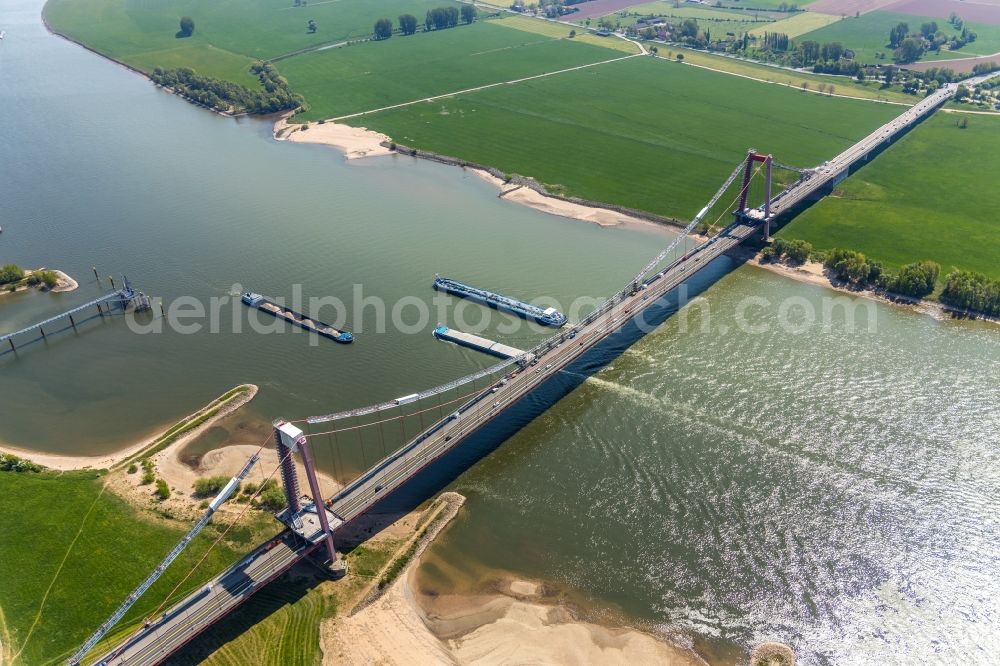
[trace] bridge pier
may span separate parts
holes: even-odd
[[[330,563],[332,566],[338,561],[327,509],[318,480],[312,455],[308,442],[301,429],[290,423],[279,419],[273,423],[275,441],[280,462],[283,487],[288,508],[286,515],[294,530],[304,530],[304,523],[308,523],[311,518],[303,520],[305,514],[311,513],[308,508],[303,512],[297,476],[294,465],[293,455],[297,450],[301,456],[310,490],[314,510],[319,523],[319,533],[325,545]],[[314,535],[307,535],[315,541]]]
[[[273,423],[273,433],[281,471],[282,485],[285,496],[286,503],[291,514],[296,515],[301,512],[300,490],[292,456],[295,444],[295,438],[284,436],[281,428],[288,425],[282,420],[278,420]],[[285,442],[290,439],[289,443]]]

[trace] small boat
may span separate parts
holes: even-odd
[[[0,30],[0,40],[2,40],[5,38],[6,34],[6,32],[2,30]]]

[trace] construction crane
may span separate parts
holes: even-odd
[[[260,458],[259,454],[255,453],[250,458],[239,473],[233,477],[211,502],[206,513],[197,521],[191,529],[174,547],[163,560],[151,573],[123,602],[115,611],[93,634],[67,662],[72,666],[78,666],[86,654],[98,643],[138,600],[160,577],[169,566],[207,524],[217,510],[236,490]]]

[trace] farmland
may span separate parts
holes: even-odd
[[[839,42],[855,52],[857,61],[871,64],[892,62],[892,49],[888,47],[889,33],[892,27],[901,22],[908,24],[911,33],[919,31],[921,23],[936,21],[939,29],[949,35],[958,33],[944,20],[885,11],[877,11],[855,18],[851,17],[803,35],[799,39],[811,39],[820,43]],[[944,57],[966,57],[978,55],[988,55],[1000,51],[1000,27],[982,24],[966,23],[966,27],[978,33],[978,39],[952,54],[943,49],[940,54],[926,53],[923,58],[929,60]],[[878,53],[884,53],[884,58],[876,57]]]
[[[751,34],[759,36],[766,32],[777,32],[787,34],[789,38],[793,39],[841,20],[841,17],[817,12],[800,12],[781,20],[762,27],[757,27],[751,30]]]
[[[813,95],[651,58],[638,58],[364,117],[364,124],[393,137],[398,142],[532,176],[556,190],[589,199],[614,203],[683,219],[696,212],[751,145],[773,153],[782,162],[810,166],[826,159],[899,111],[897,107]],[[509,128],[500,139],[486,140],[500,127]]]
[[[5,632],[9,632],[11,652],[20,655],[15,663],[32,664],[53,663],[65,659],[155,566],[187,529],[189,524],[145,515],[111,492],[102,492],[103,478],[98,472],[49,473],[1,472],[0,503],[20,510],[7,513],[0,548],[0,598]],[[148,615],[203,555],[218,533],[212,526],[202,534],[125,617],[119,631],[135,625]],[[180,589],[182,594],[190,591],[238,557],[240,549],[250,546],[250,533],[241,528],[241,545],[221,545],[211,552],[203,567]]]
[[[50,24],[102,53],[132,64],[135,57],[147,63],[155,56],[170,52],[181,52],[171,57],[177,60],[190,57],[191,65],[203,74],[223,76],[214,72],[210,55],[222,52],[251,61],[255,59],[269,59],[310,47],[370,37],[374,19],[385,16],[395,20],[401,13],[410,13],[422,19],[428,9],[448,4],[453,0],[381,0],[376,13],[366,0],[345,0],[311,3],[306,7],[295,7],[291,0],[214,0],[208,3],[195,0],[173,0],[158,2],[142,2],[138,0],[51,0],[44,11]],[[192,37],[180,39],[175,37],[180,16],[192,16],[196,27]],[[308,33],[307,23],[312,18],[318,27],[315,33]]]
[[[544,73],[624,56],[622,52],[568,39],[565,35],[558,38],[501,26],[503,20],[482,22],[458,28],[315,52],[295,57],[281,63],[281,69],[294,90],[305,96],[311,107],[296,120],[306,120],[339,116],[493,83]]]
[[[861,251],[893,270],[906,263],[929,258],[942,266],[942,277],[954,268],[978,271],[1000,279],[1000,224],[995,213],[1000,207],[1000,191],[995,184],[995,175],[1000,169],[1000,118],[985,116],[970,117],[966,128],[959,128],[959,115],[938,113],[838,186],[835,196],[826,198],[793,220],[778,234],[783,237],[807,240],[820,250],[841,247]]]
[[[564,24],[551,21],[539,20],[534,18],[512,14],[502,14],[495,19],[491,19],[491,24],[546,36],[553,38],[566,38],[573,28]],[[640,52],[637,46],[629,41],[608,36],[599,36],[584,30],[576,30],[576,36],[572,39],[577,43],[585,43],[595,45],[629,54],[634,54]]]

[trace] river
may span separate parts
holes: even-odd
[[[431,551],[420,581],[428,589],[472,589],[498,571],[551,581],[595,614],[600,607],[667,633],[688,637],[723,661],[734,659],[731,647],[773,638],[795,645],[804,663],[985,663],[1000,652],[997,501],[1000,496],[1000,339],[995,328],[973,322],[943,322],[901,308],[862,302],[853,327],[839,310],[829,319],[821,315],[833,292],[744,266],[721,278],[685,316],[673,316],[452,484],[470,497],[462,517]],[[267,122],[221,118],[166,94],[131,72],[44,32],[38,0],[13,0],[0,8],[0,104],[6,113],[0,135],[0,261],[62,269],[80,281],[79,290],[65,294],[24,293],[0,296],[0,333],[13,330],[99,295],[93,274],[127,274],[137,287],[169,304],[183,298],[222,303],[217,332],[136,334],[121,315],[95,321],[0,357],[0,442],[45,452],[91,454],[113,451],[176,420],[241,381],[261,385],[246,423],[329,412],[410,393],[493,361],[433,340],[434,315],[411,333],[378,329],[376,307],[353,313],[362,296],[382,298],[390,308],[405,297],[433,308],[431,282],[437,272],[525,296],[545,295],[567,307],[575,297],[608,295],[671,238],[668,231],[642,228],[610,229],[542,214],[499,199],[491,186],[457,169],[396,156],[347,164],[333,149],[275,142]],[[274,296],[336,296],[347,303],[354,345],[311,344],[306,334],[264,335],[248,329],[245,308],[232,300],[238,285]],[[544,334],[523,329],[504,340],[524,347]]]

